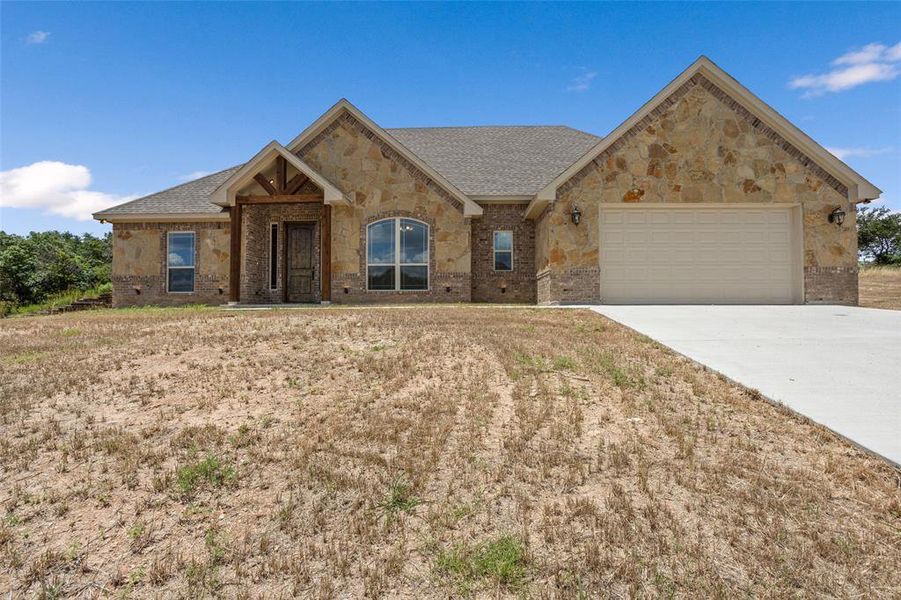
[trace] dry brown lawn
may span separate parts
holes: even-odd
[[[859,305],[865,307],[901,310],[901,267],[867,267],[861,269],[859,273]]]
[[[898,472],[826,431],[589,311],[476,307],[320,309],[236,313],[209,309],[108,311],[68,316],[11,319],[0,322],[0,596],[259,597],[373,597],[524,596],[543,598],[598,597],[897,597],[901,591],[901,496]]]

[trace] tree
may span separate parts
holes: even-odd
[[[901,213],[892,211],[886,206],[876,208],[862,207],[857,212],[858,244],[861,257],[878,265],[901,264]]]
[[[80,236],[65,232],[50,231],[46,232],[32,232],[26,237],[0,232],[0,302],[7,302],[15,305],[43,302],[48,296],[71,290],[86,290],[109,282],[112,258],[112,236],[108,234],[100,238],[87,234]]]
[[[0,248],[0,301],[9,301],[15,303],[28,303],[34,300],[32,277],[36,270],[36,258],[34,253],[19,236],[9,236]]]

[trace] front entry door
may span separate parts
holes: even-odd
[[[314,224],[286,224],[286,250],[285,255],[286,273],[285,302],[315,302],[313,249],[314,235]]]

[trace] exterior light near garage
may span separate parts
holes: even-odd
[[[581,218],[581,213],[580,209],[575,205],[572,210],[571,215],[572,222],[576,225],[580,224]]]
[[[837,208],[831,212],[828,217],[828,221],[831,223],[834,223],[840,226],[842,225],[846,214],[841,208]]]

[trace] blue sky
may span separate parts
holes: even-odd
[[[901,210],[901,56],[901,3],[505,4],[1,3],[0,8],[0,167],[2,174],[0,229],[14,233],[51,229],[101,233],[110,227],[82,219],[90,209],[177,185],[193,174],[216,171],[245,161],[271,139],[287,142],[341,97],[347,97],[383,127],[498,124],[565,124],[600,135],[607,134],[701,54],[705,54],[823,145],[837,150],[851,166],[884,190],[884,203]]]

